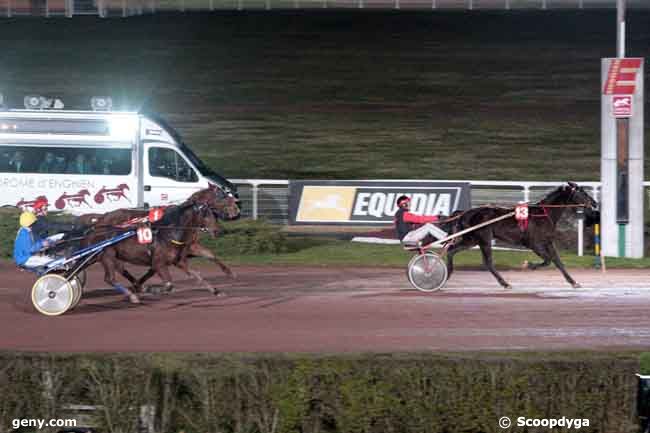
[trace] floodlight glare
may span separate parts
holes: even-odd
[[[137,117],[133,116],[116,116],[109,119],[110,128],[110,135],[116,138],[127,139],[133,139],[138,128],[138,121]]]

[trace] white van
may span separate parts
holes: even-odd
[[[194,192],[215,184],[236,195],[236,188],[224,178],[211,170],[184,144],[176,131],[159,119],[137,113],[88,111],[41,110],[0,110],[0,206],[16,206],[24,210],[31,210],[36,203],[46,201],[49,211],[59,210],[76,214],[100,213],[119,208],[165,205],[181,202]]]

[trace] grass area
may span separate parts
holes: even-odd
[[[25,93],[58,94],[70,108],[87,107],[87,96],[99,94],[112,94],[116,107],[158,112],[172,123],[207,163],[228,177],[285,178],[425,178],[448,179],[597,180],[600,172],[600,58],[615,55],[615,11],[428,12],[354,11],[234,12],[172,14],[105,20],[81,16],[70,20],[6,19],[0,29],[2,91],[11,106],[19,106]],[[637,10],[627,18],[629,55],[650,57],[650,12]]]
[[[214,249],[228,264],[255,265],[288,265],[333,266],[405,267],[412,255],[397,245],[385,245],[360,243],[341,240],[332,240],[309,238],[290,238],[285,241],[284,252],[274,253],[265,252],[249,254]],[[494,251],[494,262],[499,269],[521,269],[523,261],[536,262],[542,261],[533,252]],[[482,267],[482,261],[480,250],[461,252],[456,256],[454,262],[456,269],[478,269]],[[568,268],[594,268],[595,257],[591,255],[579,257],[573,252],[563,251],[560,257]],[[608,268],[650,268],[650,258],[638,259],[616,258],[608,258],[606,263]]]

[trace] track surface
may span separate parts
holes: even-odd
[[[0,350],[53,351],[199,351],[232,352],[330,352],[460,350],[505,350],[637,348],[650,346],[650,270],[620,271],[572,271],[573,276],[586,288],[575,290],[570,288],[555,269],[531,272],[506,271],[503,276],[515,286],[511,291],[502,291],[488,272],[459,270],[440,293],[424,294],[411,290],[402,269],[378,269],[274,267],[238,267],[236,280],[228,280],[212,267],[199,267],[203,274],[229,295],[217,298],[195,287],[179,273],[177,291],[167,295],[143,295],[143,305],[132,306],[105,286],[99,269],[92,268],[87,291],[78,308],[60,317],[43,317],[32,309],[28,296],[34,277],[2,262],[0,269]]]

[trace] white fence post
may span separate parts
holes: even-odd
[[[584,254],[584,219],[580,218],[578,221],[578,256],[582,257]]]
[[[252,204],[252,218],[257,221],[258,217],[259,207],[258,203],[259,197],[259,184],[255,183],[253,183],[252,192],[253,203]]]

